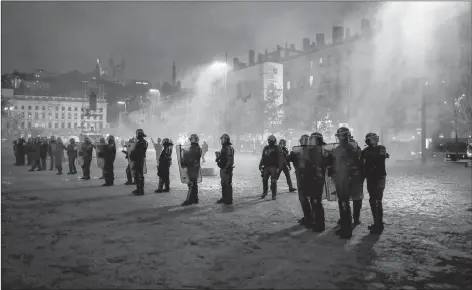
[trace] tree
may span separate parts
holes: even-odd
[[[264,114],[267,118],[263,122],[267,124],[267,129],[272,132],[280,131],[284,116],[283,107],[282,103],[280,99],[282,95],[283,90],[281,88],[277,88],[274,83],[269,83],[266,89],[266,92],[263,103],[264,110]]]

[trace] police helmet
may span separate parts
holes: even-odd
[[[314,132],[316,133],[312,133],[310,137],[310,143],[314,143],[311,145],[322,145],[324,142],[322,134],[318,132]]]
[[[143,129],[140,129],[136,130],[136,136],[139,137],[140,137],[140,136],[144,138],[144,137],[148,137],[147,136],[144,132]]]
[[[337,131],[336,133],[336,137],[345,137],[349,138],[351,137],[350,130],[348,128],[344,127],[340,127]]]
[[[279,144],[281,147],[285,147],[286,145],[286,140],[284,139],[280,139],[279,142]]]
[[[370,144],[370,140],[375,141],[373,142],[378,142],[379,138],[377,134],[375,133],[369,132],[371,133],[367,133],[365,137],[365,142],[368,146]]]
[[[199,141],[199,137],[195,134],[191,134],[189,138],[189,142],[192,143],[198,143]]]
[[[307,134],[305,134],[301,136],[299,142],[301,146],[305,146],[308,145],[309,137]]]
[[[226,134],[223,134],[220,138],[221,142],[224,143],[230,143],[230,137],[229,135],[225,133]]]
[[[270,135],[267,140],[269,144],[275,144],[277,140],[275,136],[274,135]]]

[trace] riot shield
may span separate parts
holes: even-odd
[[[126,149],[128,153],[128,162],[131,172],[134,177],[135,173],[135,166],[134,161],[133,161],[130,159],[131,153],[135,148],[137,143],[135,142],[127,142],[125,145]],[[147,174],[146,157],[144,160],[143,170],[143,174]]]
[[[183,167],[181,161],[183,158],[184,153],[189,149],[190,145],[176,145],[176,147],[177,163],[179,167],[180,179],[182,183],[187,184],[188,184],[189,180],[187,169]],[[197,182],[200,183],[202,182],[202,176],[201,167],[198,174],[198,177]]]
[[[351,195],[350,198],[352,200],[359,200],[363,199],[363,184],[361,176],[357,174],[351,177],[350,182]],[[338,197],[336,192],[335,179],[331,178],[326,174],[325,183],[325,198],[329,201],[337,201]],[[329,144],[323,145],[324,151],[324,155],[327,156],[332,153],[335,148],[340,144],[338,143],[331,143]],[[353,140],[349,142],[353,147],[358,147],[358,143]]]
[[[103,170],[105,161],[103,157],[99,157],[99,154],[104,151],[104,149],[107,144],[98,142],[95,142],[95,148],[97,163],[97,167]]]

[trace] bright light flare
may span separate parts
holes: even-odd
[[[123,105],[127,104],[123,101],[118,101],[117,104]]]

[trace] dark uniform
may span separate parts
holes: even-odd
[[[17,143],[15,153],[16,151],[16,166],[25,165],[25,141],[23,138],[19,138]]]
[[[42,170],[46,170],[46,160],[48,152],[48,144],[46,138],[45,138],[41,140],[40,149],[40,166]]]
[[[322,203],[325,180],[326,170],[328,161],[327,154],[322,146],[327,144],[323,141],[323,137],[321,133],[313,133],[310,137],[310,142],[309,154],[313,172],[311,176],[313,179],[310,190],[311,192],[312,202],[311,202],[314,215],[314,225],[313,230],[316,232],[321,232],[325,230],[325,215],[324,208]]]
[[[163,148],[160,153],[158,160],[158,170],[157,174],[159,179],[158,189],[154,192],[158,193],[165,192],[170,192],[170,167],[172,163],[172,152],[173,144],[168,138],[164,138],[163,143]]]
[[[34,171],[37,167],[37,171],[41,171],[40,158],[40,149],[41,145],[39,141],[39,138],[33,138],[31,143],[29,151],[30,153],[29,155],[32,163],[32,167],[31,168],[29,171]]]
[[[116,156],[116,146],[114,137],[111,134],[108,138],[108,143],[103,149],[101,153],[100,151],[100,157],[104,159],[103,176],[104,174],[105,183],[101,186],[112,186],[114,183],[114,163]]]
[[[133,185],[136,183],[134,182],[133,181],[133,177],[132,175],[130,166],[128,160],[129,156],[128,155],[128,151],[126,150],[121,150],[123,151],[121,152],[125,154],[125,158],[127,162],[126,170],[125,171],[127,179],[126,183],[123,185]],[[134,142],[134,139],[131,139],[127,142]]]
[[[53,150],[53,147],[55,147],[56,141],[54,136],[51,136],[51,138],[48,145],[48,154],[50,157],[50,165],[49,170],[54,170],[55,166],[55,158]]]
[[[232,183],[234,163],[234,148],[230,142],[230,138],[228,134],[223,134],[220,139],[222,147],[220,152],[216,152],[216,162],[220,170],[221,186],[222,194],[222,198],[217,201],[217,203],[223,203],[229,205],[233,203],[233,192]]]
[[[313,167],[310,158],[310,149],[308,146],[308,135],[302,135],[300,139],[300,146],[295,146],[288,156],[288,160],[293,163],[294,168],[297,181],[299,200],[302,208],[303,218],[299,220],[299,223],[309,228],[313,226],[313,215],[314,203],[311,189],[313,184]]]
[[[284,163],[282,168],[278,172],[278,176],[277,180],[280,176],[280,173],[283,172],[286,178],[287,183],[290,192],[294,192],[298,189],[294,188],[291,180],[290,172],[291,168],[290,166],[290,162],[288,162],[288,158],[289,152],[287,148],[286,147],[286,141],[282,138],[279,142],[279,146],[281,149],[283,156]]]
[[[263,193],[261,198],[266,198],[268,191],[268,180],[270,176],[271,181],[271,185],[272,199],[275,200],[277,193],[277,185],[278,173],[284,164],[283,155],[280,147],[276,143],[276,137],[272,135],[268,137],[268,142],[269,144],[264,147],[262,151],[262,155],[259,166],[259,170],[262,171],[263,183]]]
[[[79,179],[84,180],[90,180],[90,169],[92,158],[93,150],[93,146],[88,138],[86,137],[81,145],[80,152],[78,153],[82,155],[80,156],[83,156],[83,162],[82,166],[83,176]]]
[[[334,178],[340,213],[340,228],[337,232],[341,238],[350,238],[352,235],[352,220],[350,202],[351,197],[354,201],[362,192],[363,177],[360,159],[361,155],[361,151],[357,143],[350,142],[350,134],[349,129],[342,127],[338,129],[336,136],[339,138],[339,145],[334,149],[329,157],[329,167],[328,175]]]
[[[369,202],[375,224],[369,227],[371,234],[380,234],[383,230],[384,226],[383,221],[383,207],[382,203],[384,188],[385,190],[386,176],[387,174],[385,164],[386,158],[389,158],[389,154],[386,152],[386,148],[382,145],[378,145],[378,136],[374,133],[370,133],[366,135],[366,143],[368,146],[362,152],[362,158],[364,174],[367,181],[367,190],[369,194]]]
[[[202,151],[198,143],[199,139],[196,134],[192,134],[189,139],[191,144],[188,150],[185,151],[183,157],[181,161],[183,167],[187,169],[187,173],[189,178],[188,187],[188,192],[186,200],[182,204],[182,206],[192,205],[190,204],[198,203],[198,178],[200,170],[200,160],[202,155]]]
[[[76,174],[77,172],[75,161],[77,157],[77,153],[76,146],[77,146],[74,139],[70,139],[70,142],[67,147],[66,151],[68,159],[69,171],[67,174]]]
[[[146,152],[148,147],[148,142],[144,139],[146,136],[141,128],[136,131],[136,145],[134,149],[130,154],[130,160],[133,161],[133,168],[130,169],[134,174],[134,176],[137,188],[133,193],[135,195],[144,195],[144,165],[146,156]]]

